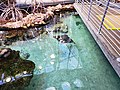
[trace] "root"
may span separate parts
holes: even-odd
[[[22,20],[23,16],[22,10],[23,11],[27,14],[30,14],[25,10],[21,9],[17,7],[15,7],[15,3],[11,4],[7,6],[5,6],[7,7],[0,11],[3,11],[1,15],[1,17],[5,19],[5,20],[16,21]]]

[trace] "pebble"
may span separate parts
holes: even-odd
[[[40,71],[42,68],[42,66],[39,66]]]
[[[23,74],[27,74],[27,71],[23,71]]]
[[[52,54],[51,53],[50,58],[54,59],[55,58],[55,54]]]
[[[76,87],[79,87],[77,88],[83,87],[83,84],[81,80],[77,79],[73,82]]]
[[[52,61],[49,63],[53,65],[53,64],[56,62]]]
[[[6,82],[10,82],[12,78],[11,77],[7,77],[5,80]]]
[[[54,69],[53,65],[48,65],[50,66],[46,66],[45,69],[46,73],[48,73],[54,71]]]
[[[62,90],[71,90],[71,87],[69,82],[63,82],[62,85]]]
[[[55,87],[50,87],[45,90],[56,90]]]

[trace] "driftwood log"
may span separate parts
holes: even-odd
[[[34,13],[30,14],[18,21],[14,22],[7,22],[3,24],[0,24],[0,28],[2,29],[6,28],[10,29],[14,29],[21,28],[26,29],[30,27],[32,27],[36,25],[45,25],[47,21],[54,17],[54,14],[57,12],[70,10],[74,10],[73,4],[66,5],[62,5],[60,4],[56,6],[51,6],[47,7],[46,12],[47,13]]]

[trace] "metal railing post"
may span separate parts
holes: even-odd
[[[77,0],[75,0],[75,3],[77,3]]]
[[[89,20],[92,8],[93,0],[90,0],[90,6],[88,14],[88,20]]]
[[[78,0],[78,3],[81,3],[82,1],[83,0]]]
[[[82,6],[81,11],[82,11],[84,4],[84,0],[82,0]]]
[[[79,0],[75,0],[75,3],[79,3]]]
[[[107,13],[108,8],[110,0],[108,0],[106,6],[103,17],[102,18],[102,19],[99,30],[98,31],[99,35],[101,30],[101,29],[106,15]]]

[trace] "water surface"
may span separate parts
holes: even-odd
[[[49,35],[44,34],[39,36],[34,39],[25,41],[19,41],[10,46],[13,49],[21,51],[23,53],[28,53],[31,55],[28,59],[33,61],[35,63],[36,67],[34,72],[34,76],[31,81],[29,86],[24,88],[24,90],[45,90],[50,87],[54,87],[58,90],[119,90],[120,86],[120,80],[119,78],[113,69],[95,41],[84,24],[80,17],[72,15],[61,19],[61,21],[68,26],[68,31],[67,35],[71,38],[72,38],[75,43],[62,43],[58,42],[55,38],[51,37],[56,34],[49,32]],[[51,27],[45,27],[48,31],[52,29]]]

